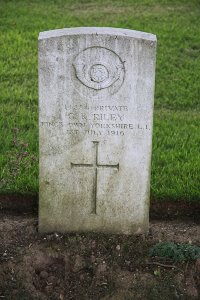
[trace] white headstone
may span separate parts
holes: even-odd
[[[118,233],[141,233],[148,230],[149,216],[149,198],[152,133],[155,69],[156,41],[156,35],[131,30],[111,28],[70,28],[39,33],[39,98],[40,120],[40,183],[39,228],[41,232],[47,232],[92,231]]]

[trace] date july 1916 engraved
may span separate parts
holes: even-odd
[[[113,51],[103,47],[95,46],[91,47],[85,49],[76,56],[73,65],[75,69],[76,76],[79,81],[88,88],[96,90],[96,91],[108,88],[114,85],[117,91],[122,84],[124,79],[124,64],[119,56]]]
[[[120,163],[111,165],[107,164],[100,164],[98,160],[98,148],[99,142],[97,141],[92,141],[93,144],[95,149],[95,153],[94,162],[90,164],[76,163],[71,163],[71,168],[78,167],[84,167],[91,168],[94,170],[93,189],[92,203],[91,206],[92,206],[91,210],[91,214],[96,214],[97,212],[97,190],[98,174],[98,170],[101,168],[113,168],[117,170],[119,170],[119,164]]]

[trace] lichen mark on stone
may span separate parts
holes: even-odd
[[[97,188],[98,176],[98,172],[99,168],[112,168],[117,170],[118,172],[119,170],[119,163],[117,164],[100,164],[98,159],[99,145],[99,141],[92,141],[92,142],[94,146],[95,153],[94,158],[94,162],[92,163],[87,164],[81,163],[72,163],[71,161],[71,168],[78,167],[80,167],[93,168],[94,172],[93,188],[93,192],[91,214],[97,214]]]
[[[112,50],[102,47],[98,46],[94,46],[85,49],[78,54],[73,61],[73,65],[75,69],[75,73],[78,80],[87,87],[98,91],[104,89],[111,87],[115,82],[120,81],[122,84],[124,77],[124,65],[119,55]],[[119,88],[121,85],[119,83]]]

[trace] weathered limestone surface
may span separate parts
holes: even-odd
[[[141,233],[148,230],[149,208],[149,196],[153,109],[155,70],[156,35],[131,30],[111,28],[70,28],[39,33],[39,73],[40,145],[40,189],[39,228],[41,232],[93,231],[119,233]]]

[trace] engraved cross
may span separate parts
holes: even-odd
[[[71,163],[71,168],[76,167],[85,167],[92,168],[94,171],[95,177],[94,175],[93,193],[93,197],[91,213],[94,214],[96,214],[96,210],[97,194],[97,190],[98,174],[98,170],[101,168],[113,168],[119,170],[119,164],[120,163],[111,165],[105,164],[100,164],[98,160],[98,150],[99,142],[97,141],[92,141],[93,145],[94,143],[95,152],[94,163],[88,164],[76,163]]]

